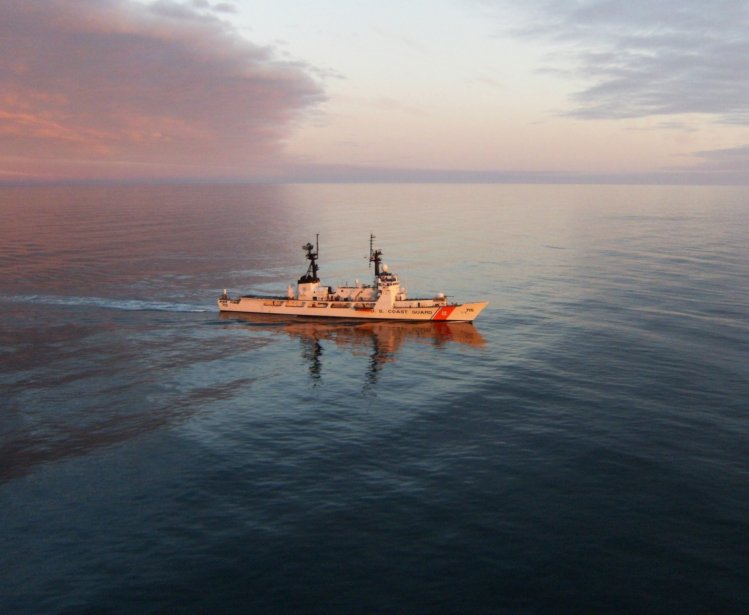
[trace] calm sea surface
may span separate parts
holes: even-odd
[[[1,188],[0,204],[0,613],[748,613],[749,596],[749,189],[677,187],[432,185],[304,185]],[[491,301],[474,325],[402,325],[276,321],[220,316],[214,303],[219,293],[282,292],[307,269],[301,246],[320,234],[321,278],[330,284],[368,280],[369,232],[412,294],[448,293],[457,300]]]

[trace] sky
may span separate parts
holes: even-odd
[[[272,0],[0,0],[0,182],[71,181],[440,181],[593,182],[749,184],[749,1],[737,0]]]

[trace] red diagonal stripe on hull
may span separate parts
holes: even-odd
[[[456,306],[446,306],[439,309],[432,318],[432,320],[437,321],[444,321],[448,319],[451,313],[452,313]]]

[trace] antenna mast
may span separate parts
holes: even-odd
[[[369,262],[375,264],[375,276],[379,278],[380,272],[380,268],[382,252],[381,250],[374,250],[374,243],[375,235],[370,233],[370,253]]]
[[[310,262],[307,272],[300,280],[300,282],[319,282],[317,259],[319,255],[319,232],[316,236],[316,243],[314,247],[311,243],[308,243],[301,248],[307,252],[306,257]]]

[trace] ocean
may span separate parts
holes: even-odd
[[[749,613],[749,188],[713,187],[351,184],[347,185],[198,185],[2,187],[0,195],[0,613]],[[370,280],[369,234],[412,295],[446,294],[457,301],[490,301],[473,325],[324,322],[221,316],[215,304],[220,292],[282,294],[307,268],[301,246],[320,234],[320,277],[328,284]]]

